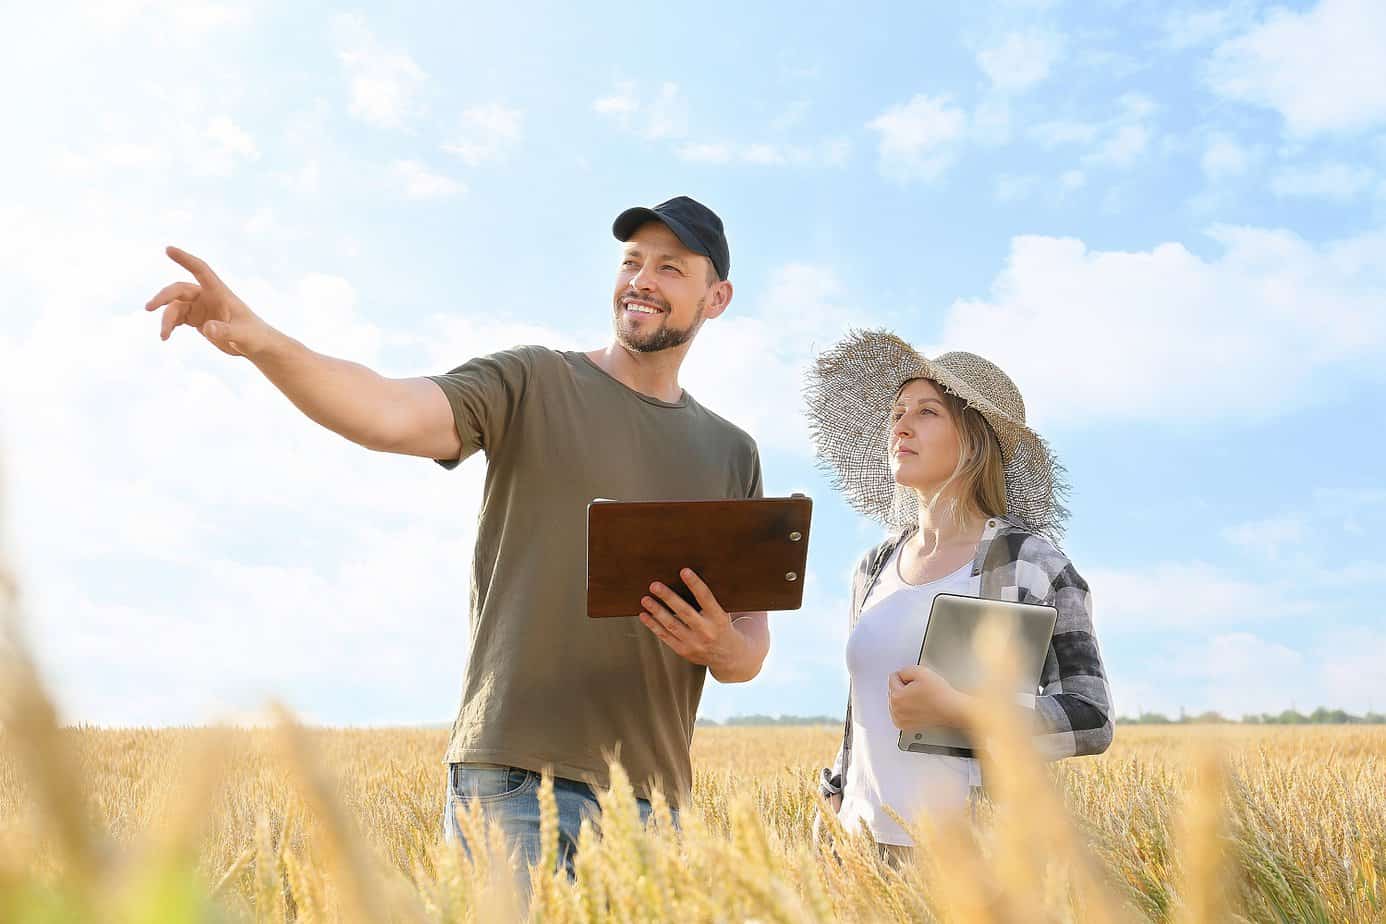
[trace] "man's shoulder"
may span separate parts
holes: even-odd
[[[512,347],[508,352],[512,353],[534,366],[549,365],[561,365],[567,360],[564,352],[544,345],[534,344],[524,344]]]
[[[461,373],[473,368],[490,366],[502,368],[517,367],[529,371],[541,365],[562,362],[562,354],[550,348],[539,345],[527,344],[476,354],[448,372],[451,374]]]
[[[750,454],[758,454],[758,446],[754,438],[746,430],[699,402],[690,395],[689,402],[697,408],[706,418],[707,425],[721,433],[730,444],[739,448]]]

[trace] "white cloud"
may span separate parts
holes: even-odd
[[[1062,53],[1064,45],[1062,37],[1054,32],[1031,31],[1027,32],[1011,32],[999,38],[997,42],[977,52],[977,62],[995,88],[1007,93],[1020,93],[1033,87],[1045,79]]]
[[[1206,177],[1211,180],[1217,180],[1244,175],[1249,168],[1253,157],[1252,153],[1231,136],[1224,133],[1215,133],[1208,141],[1201,159],[1201,167]]]
[[[982,351],[1018,381],[1034,417],[1089,426],[1105,420],[1181,421],[1180,425],[1241,415],[1270,416],[1323,399],[1344,375],[1377,376],[1386,352],[1386,325],[1379,308],[1386,295],[1386,232],[1320,244],[1310,243],[1287,231],[1217,226],[1209,232],[1222,251],[1207,259],[1174,242],[1140,252],[1091,251],[1079,240],[1032,236],[1015,237],[1005,270],[994,280],[990,297],[956,301],[945,318],[941,347]]]
[[[955,105],[947,95],[934,97],[921,94],[913,97],[910,101],[890,107],[867,124],[868,128],[879,134],[879,159],[881,174],[896,180],[934,180],[950,167],[957,158],[957,148],[966,134],[968,121],[967,114]]]
[[[109,143],[99,146],[93,155],[94,159],[107,165],[119,169],[159,169],[167,166],[170,160],[169,148],[159,144],[142,144],[123,141]]]
[[[69,175],[93,181],[117,172],[135,172],[162,179],[169,173],[202,177],[224,177],[232,175],[242,165],[259,160],[262,154],[252,135],[236,121],[224,114],[204,118],[194,106],[181,111],[148,115],[138,129],[125,124],[105,137],[78,140],[82,148],[58,147],[53,158],[57,169]],[[131,141],[129,136],[138,134],[158,136],[158,141]]]
[[[1286,514],[1239,524],[1225,528],[1222,532],[1224,539],[1236,545],[1252,549],[1272,560],[1279,559],[1283,546],[1300,544],[1305,538],[1305,524],[1301,516]]]
[[[648,123],[643,132],[646,137],[653,139],[684,137],[688,132],[688,106],[676,83],[667,82],[662,85],[659,94],[649,106],[647,111]]]
[[[1158,106],[1150,99],[1139,93],[1126,93],[1118,99],[1119,111],[1110,118],[1099,121],[1087,121],[1068,119],[1053,120],[1036,125],[1030,132],[1031,137],[1045,149],[1069,145],[1084,145],[1090,148],[1081,158],[1086,166],[1112,168],[1128,168],[1134,165],[1146,151],[1156,134],[1152,122]]]
[[[1040,197],[1052,204],[1060,203],[1069,195],[1087,186],[1087,175],[1082,169],[1068,169],[1055,178],[1044,178],[1034,175],[1016,175],[1004,174],[998,178],[993,194],[997,202],[1016,202]]]
[[[1100,123],[1066,120],[1054,120],[1038,124],[1030,132],[1031,136],[1043,147],[1047,149],[1066,144],[1085,144],[1093,142],[1101,131]]]
[[[333,19],[332,28],[338,56],[349,83],[351,114],[368,123],[382,128],[399,128],[424,111],[420,98],[427,76],[407,52],[383,46],[369,29],[363,16],[356,14],[340,14]]]
[[[1356,132],[1386,123],[1386,55],[1383,51],[1383,38],[1386,34],[1386,5],[1377,0],[1321,0],[1313,8],[1302,13],[1278,7],[1251,30],[1218,46],[1210,64],[1208,78],[1213,89],[1223,97],[1279,111],[1291,133],[1307,136],[1325,132]]]
[[[19,488],[6,496],[15,534],[24,538],[22,562],[33,635],[70,719],[127,724],[204,721],[215,712],[250,709],[274,691],[294,703],[333,704],[325,720],[375,722],[443,721],[449,717],[466,640],[465,588],[482,472],[476,461],[449,475],[427,461],[368,453],[310,422],[244,361],[223,356],[184,327],[166,344],[157,339],[157,318],[138,310],[129,279],[151,273],[129,250],[157,252],[137,226],[130,246],[99,246],[78,235],[73,244],[93,253],[93,283],[38,288],[31,322],[0,324],[0,379],[6,480]],[[447,369],[472,355],[529,341],[567,346],[570,334],[449,314],[383,329],[361,314],[356,286],[343,277],[312,272],[285,279],[238,278],[232,266],[217,266],[229,283],[271,321],[321,352],[360,361],[389,375],[401,363],[409,374]],[[22,292],[20,274],[43,286],[51,268],[36,259],[5,279],[6,293]],[[347,672],[368,695],[366,710],[330,692]],[[41,374],[56,363],[75,364],[81,376]],[[166,691],[149,697],[111,693],[143,687]],[[251,224],[273,221],[257,212]]]
[[[205,143],[189,160],[194,173],[223,176],[231,173],[240,162],[259,160],[260,154],[252,137],[227,116],[217,116],[210,120],[203,134]]]
[[[999,202],[1012,202],[1021,201],[1028,198],[1036,192],[1039,186],[1039,178],[1031,175],[1018,175],[1004,174],[997,178],[994,193],[995,199]]]
[[[443,146],[444,150],[458,156],[469,166],[504,162],[521,140],[523,131],[523,112],[496,102],[468,108],[463,114],[459,138]]]
[[[1383,691],[1381,679],[1386,676],[1386,633],[1381,630],[1381,612],[1364,614],[1374,625],[1335,630],[1325,634],[1315,646],[1317,674],[1323,691],[1321,704],[1361,713],[1370,709],[1380,712],[1386,711],[1386,695]]]
[[[1304,611],[1308,604],[1286,596],[1286,585],[1244,578],[1205,561],[1153,563],[1133,569],[1095,569],[1084,572],[1093,594],[1094,620],[1100,633],[1123,634],[1131,633],[1156,634],[1255,623]]]
[[[1248,631],[1217,635],[1182,647],[1171,660],[1171,673],[1174,678],[1202,682],[1201,699],[1204,708],[1212,709],[1230,717],[1267,712],[1275,713],[1292,707],[1312,708],[1307,702],[1316,686],[1309,675],[1305,655],[1280,643],[1265,640]]]
[[[739,157],[741,153],[739,146],[730,143],[722,142],[711,143],[705,142],[690,142],[680,146],[677,150],[677,155],[686,162],[703,164],[724,165],[735,162]]]
[[[688,135],[688,104],[677,83],[663,82],[649,100],[642,100],[635,81],[618,82],[615,94],[594,100],[593,110],[610,119],[623,129],[648,140],[677,139]]]
[[[1007,144],[1012,138],[1012,124],[1010,100],[1003,92],[993,90],[982,98],[972,112],[969,134],[972,139],[982,144],[996,146]]]
[[[1104,127],[1104,137],[1099,141],[1096,148],[1082,157],[1085,164],[1120,168],[1131,167],[1146,149],[1154,132],[1149,123],[1156,107],[1149,99],[1138,94],[1126,94],[1121,98],[1122,112],[1115,120]]]
[[[630,118],[641,108],[636,93],[634,82],[624,81],[617,84],[617,92],[610,96],[600,98],[594,101],[593,106],[594,111],[613,118],[624,127],[628,126]]]
[[[741,144],[730,142],[690,142],[682,144],[676,149],[676,155],[685,162],[710,165],[744,164],[758,166],[835,167],[844,165],[850,159],[851,145],[846,139],[831,139],[815,144],[807,145],[767,142]]]
[[[811,450],[806,421],[799,409],[805,372],[814,352],[825,348],[852,326],[864,326],[871,318],[851,300],[842,282],[830,268],[793,262],[779,267],[770,275],[764,301],[743,311],[734,300],[727,314],[704,325],[683,366],[683,381],[698,400],[756,436],[762,451],[775,450],[804,458]]]
[[[451,198],[465,191],[466,187],[458,181],[444,175],[430,171],[427,167],[419,162],[410,160],[402,160],[394,163],[391,168],[393,176],[402,184],[405,196],[410,199],[421,200]]]
[[[1289,198],[1320,198],[1341,201],[1345,201],[1361,194],[1374,185],[1376,174],[1371,169],[1358,165],[1342,163],[1328,163],[1307,167],[1288,167],[1277,172],[1271,179],[1271,189],[1277,196]]]
[[[306,235],[302,228],[285,226],[280,220],[277,212],[271,207],[263,206],[256,209],[254,213],[243,223],[242,228],[245,234],[262,241],[271,241],[282,243],[302,241]]]
[[[317,193],[320,187],[321,173],[319,162],[315,159],[307,162],[301,167],[296,170],[279,173],[279,179],[285,188],[302,195],[312,195]]]
[[[1115,694],[1122,715],[1131,715],[1142,709],[1174,715],[1182,708],[1193,714],[1212,709],[1228,717],[1277,713],[1292,708],[1307,713],[1318,707],[1339,708],[1359,715],[1371,709],[1381,712],[1383,700],[1380,678],[1386,675],[1386,636],[1376,627],[1361,626],[1330,629],[1294,646],[1249,631],[1213,632],[1203,637],[1183,641],[1129,663],[1108,663]]]
[[[1144,151],[1149,141],[1149,129],[1143,124],[1129,124],[1121,126],[1093,152],[1084,156],[1084,163],[1117,167],[1130,167]]]
[[[179,39],[199,39],[214,31],[221,32],[243,25],[251,19],[252,4],[213,2],[205,0],[101,0],[82,4],[81,15],[89,20],[94,27],[102,31],[115,32],[157,25],[157,33]]]
[[[1162,46],[1174,50],[1182,50],[1208,44],[1248,25],[1251,17],[1251,8],[1246,2],[1238,2],[1225,6],[1206,8],[1173,10],[1168,13],[1161,27],[1163,34]]]
[[[790,104],[778,115],[769,121],[767,127],[773,133],[783,133],[799,125],[812,107],[812,102],[807,99],[799,99]]]

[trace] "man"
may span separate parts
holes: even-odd
[[[628,208],[612,225],[622,248],[612,305],[614,337],[606,347],[585,353],[522,347],[474,359],[444,375],[389,380],[358,364],[318,354],[267,324],[238,299],[202,260],[173,247],[167,253],[197,279],[168,285],[145,306],[164,309],[161,336],[166,340],[178,325],[191,325],[224,353],[246,357],[308,417],[366,448],[434,459],[449,469],[480,449],[488,462],[472,572],[469,652],[462,699],[444,761],[449,764],[445,833],[459,837],[454,810],[476,798],[531,862],[539,853],[537,784],[544,769],[554,772],[563,860],[569,867],[582,816],[596,812],[594,787],[608,784],[608,758],[619,756],[647,813],[652,789],[661,788],[676,809],[687,802],[691,788],[689,748],[705,673],[727,683],[755,678],[770,646],[766,613],[726,614],[696,574],[683,574],[699,605],[691,606],[662,584],[653,584],[636,619],[588,619],[585,614],[586,507],[595,497],[626,500],[759,497],[763,490],[757,448],[751,437],[698,404],[678,383],[679,369],[703,323],[724,313],[733,295],[723,223],[710,209],[685,196],[652,208]],[[652,535],[631,537],[632,542],[660,542]]]

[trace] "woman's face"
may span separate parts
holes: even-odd
[[[958,431],[937,386],[928,380],[916,379],[907,383],[899,393],[892,411],[889,447],[891,470],[896,482],[904,486],[918,489],[927,494],[932,493],[952,475],[959,461],[960,443]]]

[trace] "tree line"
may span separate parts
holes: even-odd
[[[1216,711],[1186,713],[1183,709],[1175,718],[1156,712],[1142,712],[1133,717],[1118,717],[1117,724],[1126,725],[1233,724],[1272,725],[1331,725],[1354,724],[1386,724],[1386,714],[1370,711],[1362,715],[1353,714],[1343,710],[1320,707],[1307,714],[1291,709],[1276,713],[1249,714],[1238,718],[1227,717]],[[819,715],[815,716],[751,714],[732,716],[720,721],[700,716],[695,724],[706,727],[837,725],[843,721],[841,717]]]
[[[1177,717],[1172,718],[1158,712],[1141,712],[1137,717],[1118,717],[1117,724],[1144,725],[1204,724],[1318,725],[1357,724],[1386,724],[1386,714],[1370,711],[1362,715],[1351,714],[1344,710],[1320,707],[1307,714],[1291,709],[1276,713],[1248,714],[1239,719],[1226,717],[1215,711],[1207,711],[1196,714],[1185,713],[1182,709]]]

